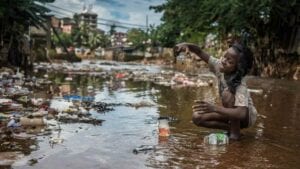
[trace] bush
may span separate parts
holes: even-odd
[[[133,61],[140,60],[144,59],[144,56],[135,55],[127,54],[126,54],[124,58],[124,61]]]
[[[49,58],[52,58],[56,56],[57,54],[55,49],[50,49],[49,52]]]
[[[81,60],[81,58],[77,57],[74,53],[70,53],[69,52],[70,56],[66,53],[60,53],[62,54],[57,54],[51,57],[51,59],[60,60],[66,60],[70,62],[80,62]]]
[[[35,57],[34,61],[37,62],[47,62],[48,61],[46,57],[46,51],[42,48],[38,48],[33,51],[35,56]]]

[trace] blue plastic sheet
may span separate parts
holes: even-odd
[[[71,100],[78,101],[93,102],[95,98],[96,97],[90,96],[86,96],[72,95],[66,95],[62,97],[66,100],[70,100],[69,101]]]

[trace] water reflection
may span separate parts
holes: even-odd
[[[249,78],[248,82],[250,88],[263,89],[263,95],[251,94],[258,111],[261,115],[253,128],[243,130],[244,136],[240,142],[232,142],[228,145],[219,147],[207,146],[203,144],[203,137],[216,130],[197,127],[191,122],[193,100],[199,99],[207,99],[214,102],[219,103],[217,89],[213,87],[189,88],[182,88],[172,89],[168,87],[155,85],[149,82],[142,82],[126,81],[124,86],[114,89],[110,87],[110,79],[88,76],[73,75],[71,81],[65,81],[69,75],[49,74],[49,78],[56,82],[53,87],[57,86],[66,93],[75,93],[81,96],[94,95],[96,101],[102,101],[108,103],[122,103],[114,107],[114,111],[101,114],[95,112],[91,112],[95,117],[106,120],[102,126],[93,126],[86,124],[62,124],[60,136],[54,133],[53,138],[64,138],[63,142],[56,144],[51,148],[47,139],[39,138],[39,149],[28,151],[29,159],[40,157],[42,153],[44,158],[32,166],[26,165],[21,165],[13,168],[43,168],[47,166],[53,168],[70,168],[74,169],[85,168],[142,168],[298,168],[300,155],[299,150],[300,134],[300,116],[296,113],[300,112],[300,86],[299,82],[268,79]],[[158,137],[158,120],[161,115],[174,119],[170,123],[170,137]],[[157,150],[135,155],[131,150],[142,145],[155,145]],[[149,106],[135,107],[123,103],[129,103],[133,105],[142,101],[147,102]]]

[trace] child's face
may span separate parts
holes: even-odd
[[[231,48],[229,48],[221,59],[220,66],[220,71],[226,74],[229,74],[235,71],[237,66],[238,61],[238,57],[239,58],[237,53]]]

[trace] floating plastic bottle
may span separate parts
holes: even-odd
[[[210,135],[204,137],[204,142],[205,144],[214,145],[225,145],[229,143],[229,139],[227,135],[223,133],[213,133],[209,134]]]
[[[159,125],[158,123],[159,132],[159,136],[162,137],[166,137],[170,136],[170,130],[168,122],[169,122],[169,118],[167,117],[159,117],[158,119]]]

